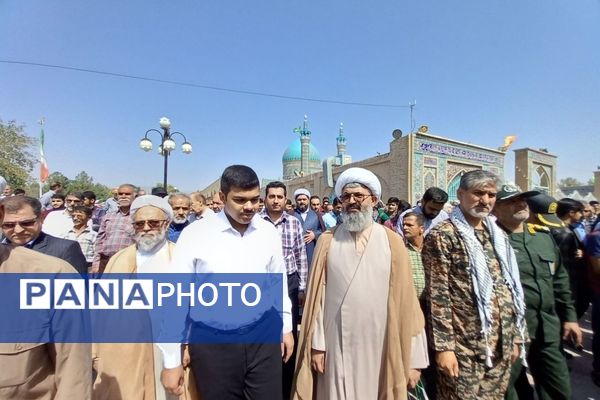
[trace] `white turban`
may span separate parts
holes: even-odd
[[[297,189],[294,193],[294,199],[295,199],[300,195],[306,195],[309,199],[311,196],[310,192],[307,189],[303,188],[299,188],[301,189]]]
[[[338,177],[335,186],[335,191],[337,198],[341,197],[343,189],[347,184],[354,183],[358,183],[367,187],[373,195],[379,198],[381,197],[381,185],[379,180],[373,172],[363,168],[354,167],[346,170]]]
[[[0,176],[0,195],[2,195],[2,193],[4,190],[7,184],[7,182],[4,177]]]
[[[132,213],[141,208],[147,206],[152,206],[160,209],[165,212],[165,213],[170,220],[173,219],[173,211],[170,205],[167,200],[158,196],[154,195],[144,195],[136,198],[132,203],[130,210]]]

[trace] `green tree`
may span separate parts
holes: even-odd
[[[581,186],[584,184],[577,179],[572,177],[568,177],[560,180],[558,184],[559,187],[564,187]]]
[[[170,193],[174,193],[178,192],[178,191],[177,187],[176,187],[171,184],[167,184],[167,192]],[[157,187],[162,187],[164,186],[163,183],[158,183],[154,186]]]
[[[51,183],[58,182],[62,183],[64,193],[73,192],[93,191],[95,194],[98,200],[107,198],[112,196],[111,189],[107,186],[93,181],[95,180],[87,172],[82,171],[77,174],[74,179],[70,179],[60,172],[57,171],[50,174],[46,184],[44,187],[44,192],[48,190]]]
[[[45,192],[49,190],[51,184],[58,182],[62,184],[64,190],[69,186],[70,180],[65,175],[60,172],[56,171],[57,172],[52,172],[48,177],[43,187],[43,192]]]
[[[18,124],[14,121],[9,121],[5,124],[0,118],[0,173],[8,182],[13,188],[25,186],[27,182],[36,160],[31,152],[32,148],[36,143],[35,139],[26,135],[23,126]]]

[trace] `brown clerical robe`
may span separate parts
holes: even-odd
[[[424,319],[416,296],[406,250],[399,236],[387,228],[375,224],[368,230],[368,236],[358,238],[356,245],[356,255],[347,256],[343,253],[353,249],[348,247],[343,250],[343,243],[353,240],[342,225],[333,233],[329,231],[323,234],[318,242],[312,267],[300,338],[297,370],[293,398],[303,400],[314,399],[318,393],[327,397],[345,398],[344,389],[335,385],[350,385],[349,390],[363,390],[371,384],[360,377],[360,371],[352,371],[352,365],[346,365],[360,359],[361,367],[372,368],[361,363],[380,362],[379,368],[368,372],[380,399],[407,399],[406,383],[411,365],[411,349],[414,339],[423,333]],[[331,329],[329,334],[340,335],[342,339],[335,341],[336,348],[327,348],[325,375],[330,374],[328,387],[323,391],[323,375],[319,380],[319,391],[316,390],[316,372],[312,371],[310,364],[311,348],[321,348],[322,343],[313,343],[313,338],[321,336],[314,331],[321,329],[318,322],[320,311],[336,308],[330,301],[323,301],[326,279],[334,278],[326,273],[326,265],[332,265],[328,257],[346,258],[350,270],[335,277],[336,281],[332,286],[333,296],[345,299],[348,295],[356,299],[350,301],[356,307],[357,290],[364,283],[353,280],[374,279],[375,286],[383,284],[390,285],[381,289],[384,294],[383,301],[374,299],[382,305],[387,304],[387,318],[382,321],[373,320],[374,325],[380,324],[378,336],[374,339],[383,351],[372,358],[367,354],[375,349],[352,348],[357,345],[351,340],[345,339],[346,333],[342,330],[352,326],[350,310],[341,308],[339,313],[331,313],[329,317],[339,319],[333,324],[340,324],[342,319],[346,319],[341,332]],[[371,265],[363,257],[378,260],[385,259],[391,259],[391,266]],[[372,293],[364,293],[364,302],[370,302]],[[373,340],[359,341],[364,345],[373,346]],[[364,275],[365,268],[375,269]],[[379,328],[364,326],[365,330]],[[331,365],[332,361],[344,365]],[[337,241],[332,245],[333,234]],[[325,320],[325,326],[331,322]],[[354,382],[357,378],[362,382]],[[339,299],[332,302],[343,301]]]
[[[161,354],[157,346],[150,343],[99,343],[93,345],[93,357],[96,362],[98,375],[93,387],[93,400],[155,400],[176,398],[178,397],[166,395],[160,380],[160,374],[162,370]],[[136,258],[137,254],[136,246],[132,245],[122,250],[111,257],[104,273],[126,273],[139,272]],[[144,263],[144,272],[167,272],[174,244],[168,241],[168,247],[166,252],[156,255]],[[184,394],[178,399],[185,400],[198,398],[189,366],[185,371],[184,384]]]

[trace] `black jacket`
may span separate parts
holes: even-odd
[[[47,255],[53,256],[61,259],[71,264],[81,275],[86,275],[88,270],[88,264],[84,255],[78,242],[70,240],[55,237],[40,231],[40,234],[36,240],[32,243],[31,249]]]

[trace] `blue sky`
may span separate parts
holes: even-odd
[[[600,163],[600,4],[597,0],[565,1],[474,1],[192,1],[1,1],[0,6],[0,59],[53,64],[266,93],[354,102],[406,105],[416,99],[416,125],[427,124],[432,134],[497,148],[507,134],[519,136],[513,148],[542,147],[559,156],[558,178],[573,176],[586,182]],[[392,129],[410,130],[409,108],[379,108],[276,99],[54,69],[0,63],[0,118],[25,124],[28,135],[39,135],[38,118],[46,117],[46,152],[50,169],[72,177],[83,169],[100,182],[113,185],[126,181],[146,187],[162,181],[162,159],[155,153],[143,153],[137,146],[146,129],[157,128],[160,116],[170,117],[174,130],[183,132],[195,148],[191,156],[176,152],[170,160],[169,182],[183,190],[201,189],[219,176],[225,166],[238,162],[252,166],[262,179],[281,177],[281,157],[288,144],[294,140],[293,128],[301,124],[305,113],[321,156],[333,155],[339,121],[344,123],[349,153],[357,160],[388,152]],[[507,178],[514,176],[512,150],[506,160]]]

